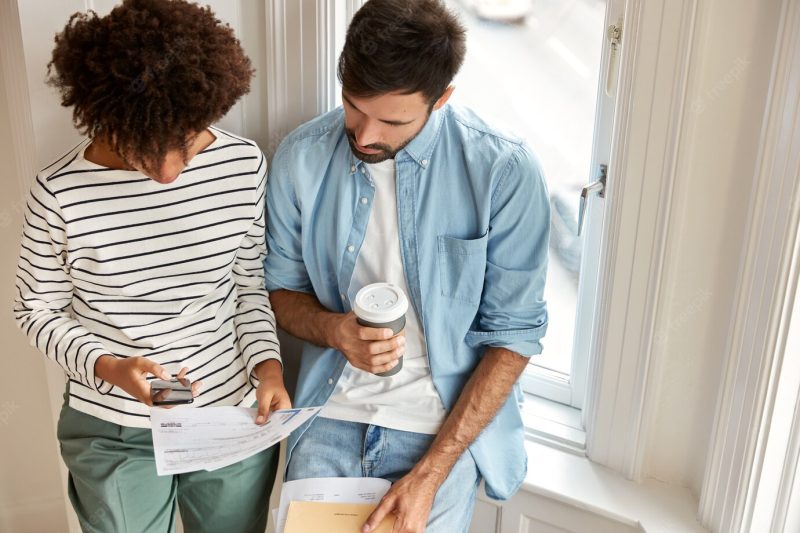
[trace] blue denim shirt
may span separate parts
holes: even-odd
[[[547,315],[543,294],[547,260],[550,215],[548,194],[540,166],[529,148],[519,140],[493,130],[468,109],[448,105],[433,113],[422,130],[396,157],[396,192],[401,254],[412,303],[423,325],[433,382],[445,408],[450,412],[487,347],[503,347],[526,356],[542,353],[540,341],[546,331]],[[340,107],[299,127],[284,140],[273,158],[266,197],[269,254],[264,265],[268,290],[286,289],[314,294],[325,308],[335,312],[351,311],[347,293],[368,222],[375,190],[366,165],[352,155],[344,130],[344,112]],[[493,498],[506,499],[514,494],[527,473],[523,426],[516,396],[512,394],[486,429],[469,448]],[[323,405],[332,393],[347,361],[339,351],[305,343],[294,402],[296,406]],[[289,438],[289,454],[302,433],[302,429]]]

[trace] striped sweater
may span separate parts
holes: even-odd
[[[69,405],[80,411],[123,426],[149,427],[149,408],[120,389],[94,376],[94,363],[106,353],[117,357],[144,356],[162,365],[173,374],[186,365],[189,379],[205,383],[193,406],[252,405],[258,383],[251,371],[257,364],[268,359],[280,359],[275,321],[264,285],[263,261],[266,256],[264,202],[267,162],[256,144],[212,127],[216,140],[192,159],[177,180],[164,186],[138,172],[108,169],[87,161],[82,154],[90,142],[86,140],[36,177],[27,202],[16,285],[15,317],[32,344],[63,368],[69,381]]]

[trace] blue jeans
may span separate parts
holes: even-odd
[[[376,477],[386,479],[393,483],[408,473],[427,451],[435,436],[390,429],[378,426],[317,417],[302,436],[292,452],[286,475],[286,481],[319,477]],[[481,477],[470,453],[466,451],[458,460],[436,495],[426,529],[426,533],[459,533],[468,531],[474,506],[477,490]]]

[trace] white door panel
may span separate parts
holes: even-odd
[[[496,502],[489,500],[483,493],[481,489],[481,496],[477,499],[470,528],[468,533],[496,533],[499,528],[501,512],[502,512],[501,506]]]
[[[553,499],[529,493],[521,492],[503,507],[501,533],[639,533],[643,531],[639,524],[624,520],[605,516],[599,513],[564,504]]]

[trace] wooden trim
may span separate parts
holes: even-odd
[[[268,136],[267,145],[263,147],[268,156],[272,155],[282,139],[294,128],[337,105],[339,87],[336,78],[336,69],[339,50],[343,43],[347,25],[353,14],[363,4],[363,0],[348,0],[343,3],[339,0],[269,0],[266,4],[266,77]],[[301,36],[301,46],[292,48],[292,43],[297,36]]]
[[[675,163],[686,105],[687,82],[692,38],[696,23],[697,1],[693,0],[651,3],[629,0],[625,7],[618,96],[606,198],[608,209],[603,230],[597,318],[592,341],[593,353],[585,413],[588,455],[593,460],[637,480],[641,478],[644,458],[647,414],[652,395],[648,389],[655,327],[655,312],[661,289],[662,268],[676,171]],[[657,145],[648,142],[654,136],[668,141]],[[661,36],[654,45],[646,42],[652,34]],[[673,80],[672,85],[658,84],[657,79]]]
[[[762,483],[766,446],[773,422],[772,417],[780,382],[793,290],[791,275],[798,262],[797,235],[800,219],[800,79],[800,42],[796,37],[800,31],[800,4],[790,0],[784,0],[762,136],[762,141],[749,212],[750,230],[739,286],[741,290],[735,305],[735,318],[713,431],[700,506],[700,519],[715,531],[742,532],[754,530],[767,531],[762,524],[751,524]],[[775,506],[774,512],[782,512],[780,506]]]
[[[288,132],[287,118],[289,93],[287,72],[288,66],[286,55],[286,17],[285,0],[271,0],[266,3],[266,33],[266,64],[267,70],[265,79],[267,98],[267,118],[268,145],[262,147],[269,157],[273,154],[283,136]]]

